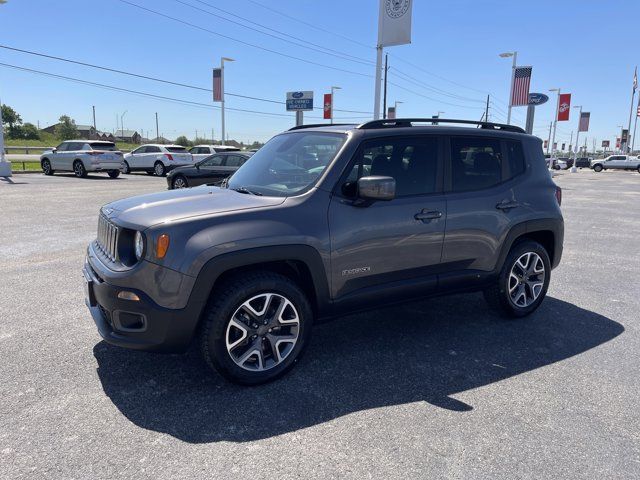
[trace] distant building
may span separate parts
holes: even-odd
[[[78,131],[78,138],[85,139],[96,139],[96,131],[93,126],[89,125],[85,125],[75,124]],[[51,134],[55,134],[55,130],[59,123],[57,123],[47,127],[42,129],[42,130]]]
[[[137,131],[131,130],[123,130],[117,129],[114,134],[117,140],[129,143],[133,143],[137,144],[141,142],[142,137]]]
[[[109,132],[105,132],[97,131],[96,134],[96,138],[94,139],[101,140],[115,142],[116,138],[113,134]]]

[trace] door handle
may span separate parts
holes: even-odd
[[[422,211],[414,215],[414,219],[422,221],[427,224],[430,220],[438,219],[442,217],[442,212],[438,211],[428,211],[424,208]]]
[[[504,200],[496,205],[496,209],[507,211],[520,206],[520,203],[513,201]]]

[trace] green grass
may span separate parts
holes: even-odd
[[[39,162],[25,161],[26,162],[16,161],[11,161],[12,172],[35,171],[41,171],[41,167]]]
[[[52,134],[45,132],[40,132],[42,137],[38,140],[13,139],[5,138],[5,146],[12,146],[47,147],[53,147],[62,142]],[[121,142],[116,142],[117,147],[122,150],[132,150],[138,147],[140,145]],[[10,153],[15,154],[25,153],[24,151],[18,150],[11,150]],[[30,152],[28,153],[39,153],[39,151]]]

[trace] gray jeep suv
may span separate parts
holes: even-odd
[[[522,317],[534,311],[544,299],[552,270],[560,261],[563,243],[563,220],[560,208],[561,192],[548,174],[540,140],[513,126],[456,120],[406,119],[372,121],[361,125],[309,125],[295,128],[274,137],[238,170],[223,187],[204,186],[127,198],[104,206],[99,214],[97,239],[89,244],[84,270],[87,304],[102,337],[109,343],[133,349],[182,352],[196,339],[207,363],[233,382],[255,385],[279,377],[296,363],[309,341],[313,323],[350,312],[446,292],[483,291],[489,304],[505,316]]]

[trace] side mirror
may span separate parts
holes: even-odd
[[[56,153],[57,152],[57,148],[55,147],[53,148],[52,149],[52,153]]]
[[[358,180],[358,198],[365,200],[376,201],[388,201],[395,198],[396,183],[394,178],[385,176],[366,176],[368,177],[363,177]]]

